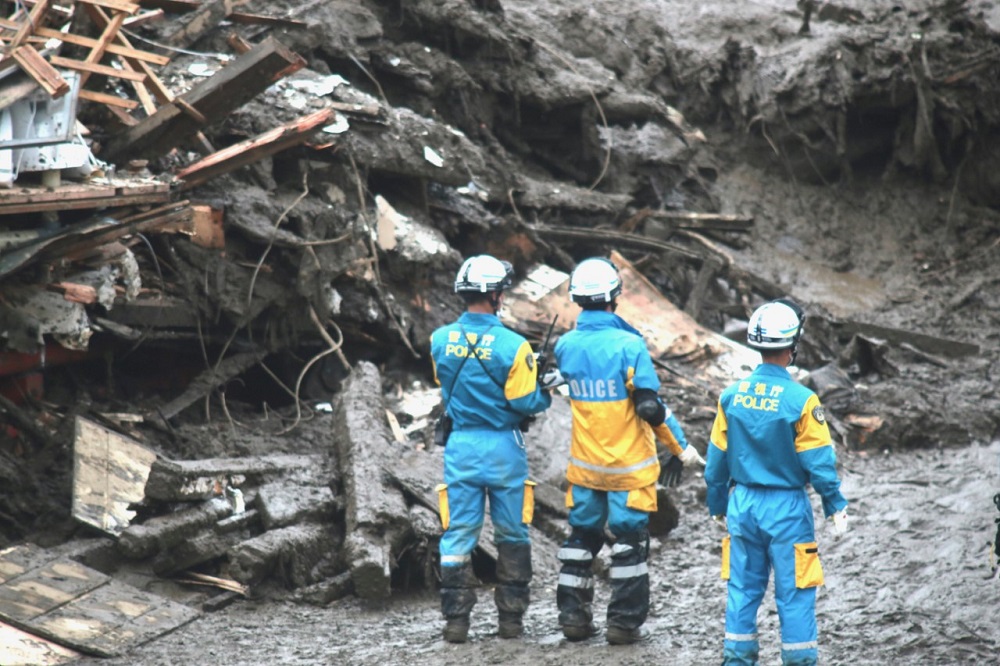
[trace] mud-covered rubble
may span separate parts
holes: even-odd
[[[190,571],[234,581],[248,595],[297,595],[320,604],[348,594],[382,599],[401,589],[434,587],[438,452],[426,449],[430,410],[413,410],[402,398],[431,391],[427,343],[431,331],[460,312],[450,284],[463,255],[488,251],[511,260],[525,280],[538,268],[567,271],[583,256],[616,252],[650,305],[628,313],[629,319],[684,311],[692,322],[740,340],[748,312],[765,299],[790,295],[805,303],[809,317],[799,365],[828,408],[838,445],[855,452],[987,442],[997,431],[995,309],[990,155],[985,155],[996,131],[992,50],[996,30],[977,2],[892,9],[888,3],[823,3],[812,16],[809,36],[797,34],[803,15],[785,3],[750,3],[691,37],[697,13],[676,2],[652,17],[638,1],[567,8],[558,2],[244,3],[239,10],[286,20],[246,24],[210,13],[227,3],[204,2],[200,25],[170,12],[129,32],[133,49],[179,40],[186,46],[156,71],[168,96],[129,115],[83,99],[80,112],[95,158],[115,162],[126,183],[67,210],[28,177],[15,190],[0,192],[0,312],[3,334],[0,477],[13,491],[0,500],[0,546],[49,531],[51,541],[80,535],[63,500],[70,483],[70,429],[75,417],[131,413],[128,435],[158,455],[135,521],[116,541],[119,557],[105,567],[148,567],[162,577]],[[656,347],[663,392],[702,450],[722,378],[732,373],[718,344]],[[560,489],[567,418],[555,408],[528,435],[539,485],[538,533],[558,543],[566,529]],[[554,311],[567,331],[576,312],[561,293],[505,321],[538,344]],[[313,474],[245,475],[240,464],[304,455]],[[185,497],[167,492],[187,486],[169,470],[202,469],[203,489]],[[137,88],[92,77],[90,87],[123,99],[142,96]],[[913,238],[922,238],[917,277],[898,257]],[[661,533],[667,535],[680,518],[664,491]],[[824,181],[844,188],[839,208],[816,195]],[[487,581],[492,548],[488,533],[476,557]],[[242,492],[245,511],[222,499],[228,489]],[[859,184],[874,173],[882,185],[874,195]],[[756,168],[727,166],[741,150]],[[975,281],[955,279],[966,268],[983,273]],[[650,323],[650,336],[681,324]],[[332,399],[332,417],[317,411]]]

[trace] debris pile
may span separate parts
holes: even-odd
[[[922,23],[921,41],[894,34],[875,55],[848,49],[840,32],[767,50],[730,41],[709,57],[670,35],[657,21],[634,23],[627,50],[596,28],[597,13],[569,11],[531,18],[523,3],[420,0],[408,3],[196,0],[34,0],[0,5],[0,390],[0,484],[0,547],[46,532],[52,541],[98,532],[115,545],[105,569],[137,568],[242,595],[282,590],[319,603],[347,594],[382,599],[401,587],[434,587],[440,452],[428,447],[427,430],[438,406],[426,352],[431,331],[460,313],[450,286],[463,256],[486,251],[512,260],[520,277],[504,321],[538,345],[555,313],[557,335],[571,327],[577,313],[565,294],[566,271],[586,255],[612,255],[628,285],[619,312],[646,335],[666,393],[693,443],[703,451],[719,389],[756,362],[740,341],[748,313],[763,300],[790,295],[805,303],[810,320],[799,364],[827,407],[838,445],[859,451],[975,441],[994,433],[993,410],[965,403],[943,410],[931,407],[966,365],[983,370],[964,382],[988,382],[991,362],[979,337],[942,327],[879,320],[893,301],[873,277],[825,269],[807,257],[784,272],[753,262],[752,244],[776,224],[754,206],[734,206],[719,188],[719,151],[690,118],[772,147],[793,182],[853,174],[892,137],[893,172],[940,174],[938,165],[960,160],[958,143],[997,126],[991,111],[966,116],[986,99],[967,97],[993,60],[985,41],[996,31],[955,7],[918,16],[834,14],[826,3],[812,22],[868,21],[873,31]],[[561,485],[569,417],[559,400],[529,433],[540,537],[560,541],[566,529]],[[951,29],[967,35],[968,66],[946,77],[939,73]],[[986,276],[952,295],[947,316],[983,299],[991,280]],[[907,93],[872,103],[877,76],[862,72],[865,57]],[[667,534],[679,520],[668,489],[662,489],[658,530]],[[487,580],[494,555],[488,525],[476,556],[477,572]],[[603,17],[611,24],[639,16],[624,9]],[[985,179],[972,151],[966,176]],[[893,396],[902,386],[921,408]],[[977,243],[989,240],[985,223],[975,228]],[[884,131],[868,132],[875,109]]]

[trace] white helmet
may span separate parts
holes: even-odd
[[[572,273],[570,280],[569,294],[573,302],[583,305],[588,304],[611,303],[622,291],[622,283],[617,267],[609,260],[599,257],[585,259],[577,266]]]
[[[512,265],[508,262],[499,260],[489,255],[478,255],[469,258],[464,262],[457,273],[454,288],[455,293],[485,293],[500,292],[512,285],[513,271]]]
[[[758,350],[779,350],[795,347],[802,333],[802,310],[791,303],[782,299],[762,305],[751,315],[747,330],[747,344],[751,347]]]

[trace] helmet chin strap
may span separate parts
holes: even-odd
[[[489,295],[488,300],[493,310],[495,315],[499,312],[500,306],[500,302],[501,292],[494,292]]]
[[[790,365],[795,365],[795,363],[797,355],[797,344],[792,346],[791,350]]]

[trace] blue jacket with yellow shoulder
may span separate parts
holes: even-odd
[[[726,514],[730,484],[735,483],[748,486],[795,489],[811,484],[821,497],[825,516],[829,516],[845,507],[848,503],[839,490],[840,482],[836,470],[836,459],[828,426],[817,394],[795,381],[785,367],[763,362],[746,378],[730,386],[721,394],[711,434],[705,476],[708,489],[707,501],[711,515]]]
[[[446,411],[457,429],[482,429],[504,430],[517,428],[523,418],[543,411],[551,405],[551,395],[537,384],[537,369],[530,345],[524,337],[504,327],[495,315],[465,312],[457,321],[433,331],[431,338],[431,350],[435,380],[442,388],[442,396],[447,405]]]
[[[633,490],[654,484],[659,476],[660,468],[656,450],[657,437],[677,456],[687,445],[683,432],[675,416],[667,408],[664,423],[653,427],[637,415],[631,395],[636,389],[649,389],[655,393],[660,386],[648,349],[640,333],[616,314],[607,311],[583,310],[578,317],[576,328],[560,338],[555,347],[555,356],[561,373],[568,383],[573,417],[572,438],[567,480],[571,483],[593,489],[611,491]]]

